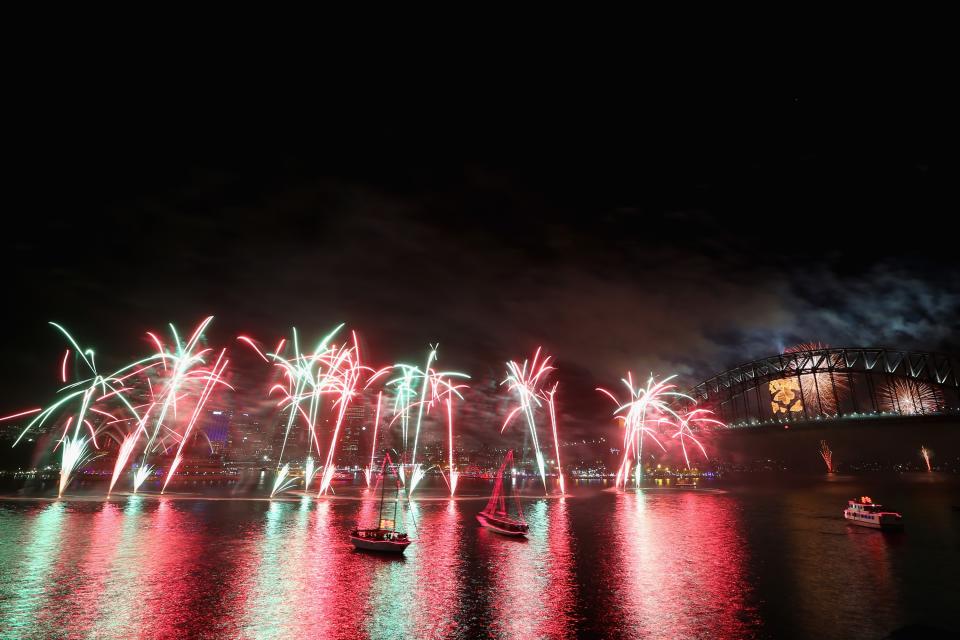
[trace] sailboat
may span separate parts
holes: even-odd
[[[518,518],[511,518],[507,510],[507,498],[504,488],[504,471],[513,463],[513,451],[509,450],[496,476],[493,492],[485,508],[476,516],[481,525],[503,535],[518,537],[526,535],[529,528],[524,519],[518,496],[514,494],[514,499],[517,508]],[[506,492],[509,492],[509,484]]]
[[[350,534],[351,543],[359,550],[377,551],[402,554],[411,543],[406,533],[402,533],[396,530],[396,521],[399,504],[400,480],[397,476],[393,519],[387,519],[383,517],[386,471],[389,467],[390,457],[386,453],[381,470],[381,489],[380,504],[377,528],[354,528]]]

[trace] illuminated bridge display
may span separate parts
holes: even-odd
[[[810,348],[803,346],[779,355],[744,364],[715,376],[697,385],[690,393],[700,404],[712,408],[732,427],[855,417],[953,415],[960,414],[960,358],[942,353],[900,351],[880,348]]]

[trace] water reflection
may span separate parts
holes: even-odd
[[[806,635],[822,637],[836,633],[841,629],[858,629],[869,635],[882,636],[896,627],[896,621],[901,618],[898,589],[894,579],[890,547],[902,542],[902,534],[881,532],[845,523],[840,516],[846,493],[845,487],[836,493],[836,507],[824,513],[814,493],[790,491],[780,494],[779,499],[785,507],[780,515],[786,535],[781,542],[781,552],[778,559],[782,574],[790,579],[781,588],[792,593],[790,608],[776,617],[790,620],[791,626]],[[830,613],[839,608],[847,613],[839,621]]]
[[[4,603],[3,628],[5,634],[9,633],[11,637],[27,637],[41,625],[36,613],[48,602],[47,593],[56,582],[51,581],[52,568],[57,560],[64,541],[62,535],[64,521],[68,516],[66,503],[56,502],[42,507],[34,517],[32,525],[24,530],[23,535],[17,539],[5,542],[5,558],[10,556],[18,549],[22,550],[23,558],[15,563],[9,572],[5,571],[3,595]]]
[[[749,637],[755,630],[757,620],[747,605],[749,588],[744,569],[745,553],[734,502],[722,496],[691,492],[617,493],[612,520],[612,547],[604,562],[613,597],[611,609],[624,633],[631,636],[665,638],[723,637]]]
[[[825,482],[818,490],[776,491],[764,488],[726,493],[662,489],[634,494],[588,489],[569,499],[526,499],[522,503],[531,530],[527,541],[507,538],[480,527],[474,518],[485,500],[424,500],[407,507],[401,519],[414,541],[403,558],[354,551],[346,534],[353,525],[374,526],[378,518],[379,497],[361,488],[346,499],[236,500],[181,500],[143,496],[112,501],[0,502],[0,638],[62,637],[395,638],[752,637],[850,637],[857,634],[878,638],[909,622],[921,620],[943,628],[954,626],[960,521],[950,508],[956,492],[938,485],[900,484],[874,492],[895,497],[909,517],[907,532],[897,537],[846,525],[838,515],[844,496],[866,492]]]
[[[565,638],[574,636],[575,582],[572,546],[566,501],[539,500],[524,506],[525,516],[530,527],[528,539],[504,537],[485,528],[478,531],[478,550],[484,560],[489,582],[494,585],[489,597],[490,628],[498,637],[517,638]]]

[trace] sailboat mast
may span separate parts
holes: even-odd
[[[393,521],[393,531],[397,530],[396,522],[397,518],[397,515],[399,504],[400,486],[399,479],[396,484],[395,499],[395,509]]]
[[[384,459],[381,469],[381,498],[378,519],[377,528],[380,528],[382,520],[382,510],[384,501],[385,483],[385,471],[389,454],[387,454]]]

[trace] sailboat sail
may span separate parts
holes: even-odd
[[[493,492],[483,512],[489,516],[504,517],[508,516],[507,507],[507,496],[504,487],[504,478],[506,469],[513,463],[513,452],[511,449],[507,454],[502,465],[499,470],[496,477]],[[518,516],[519,523],[525,523],[522,508],[520,507],[519,496],[514,493]]]

